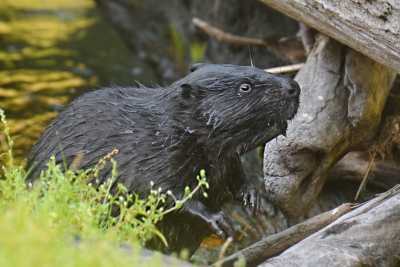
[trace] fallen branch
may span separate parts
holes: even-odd
[[[220,261],[213,264],[213,266],[225,266],[223,267],[233,266],[236,261],[242,258],[246,261],[246,266],[254,266],[273,256],[278,254],[300,241],[330,224],[344,214],[352,210],[352,205],[348,203],[340,206],[331,211],[326,212],[302,222],[276,234],[266,237],[250,246],[231,255]]]

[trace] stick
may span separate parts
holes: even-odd
[[[360,195],[365,188],[368,180],[368,177],[372,168],[374,164],[376,153],[376,151],[373,151],[371,157],[364,175],[360,185],[358,189],[355,197],[354,200],[357,201]]]
[[[301,69],[304,65],[304,63],[298,63],[300,64],[296,64],[290,65],[277,67],[265,69],[266,72],[274,74],[286,73],[291,72],[295,72]]]
[[[238,36],[233,34],[224,32],[223,30],[219,29],[200,19],[196,17],[192,19],[193,24],[207,34],[215,38],[219,41],[228,43],[233,45],[244,46],[248,45],[263,46],[269,46],[269,44],[263,40],[262,39],[247,37]]]
[[[271,37],[262,39],[249,37],[245,37],[232,34],[233,33],[228,33],[196,17],[192,19],[192,23],[201,30],[208,35],[214,38],[220,42],[222,42],[237,46],[247,46],[251,45],[264,47],[266,48],[276,55],[281,58],[293,62],[303,61],[305,56],[304,52],[305,52],[302,44],[297,37],[293,38],[293,37],[279,39]]]

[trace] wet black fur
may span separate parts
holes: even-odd
[[[192,189],[197,183],[195,178],[201,168],[206,170],[210,188],[207,199],[198,196],[188,204],[188,208],[167,217],[160,227],[169,241],[169,251],[177,251],[185,247],[193,251],[205,235],[211,232],[208,224],[191,212],[200,205],[200,213],[205,216],[218,213],[222,204],[228,196],[236,196],[247,184],[238,155],[272,139],[286,130],[286,121],[295,115],[298,104],[298,92],[288,96],[288,90],[299,90],[298,86],[292,79],[275,76],[253,67],[230,65],[203,64],[195,66],[187,76],[166,88],[107,88],[87,93],[75,100],[53,121],[33,148],[28,162],[32,169],[28,180],[36,179],[51,155],[55,155],[56,161],[61,164],[64,160],[69,165],[78,154],[83,155],[79,168],[92,167],[102,157],[117,147],[120,152],[114,157],[118,164],[118,182],[122,183],[132,192],[144,195],[150,190],[150,181],[154,182],[156,188],[160,187],[164,190],[171,190],[178,198],[188,184]],[[239,88],[242,83],[249,83],[253,89],[248,93],[241,92]],[[101,182],[110,177],[110,166],[100,176]]]

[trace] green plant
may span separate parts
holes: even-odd
[[[5,153],[1,154],[5,163],[2,167],[0,178],[0,260],[0,266],[54,266],[56,261],[58,266],[125,266],[135,266],[134,262],[141,260],[136,252],[141,245],[151,238],[159,238],[167,245],[165,238],[157,229],[156,224],[166,215],[177,210],[196,193],[208,187],[204,170],[198,175],[198,185],[192,190],[186,188],[182,199],[176,199],[171,192],[163,193],[161,189],[152,188],[149,195],[145,199],[133,194],[128,194],[126,188],[121,185],[117,185],[111,194],[117,173],[117,165],[112,157],[118,151],[113,151],[107,155],[92,169],[73,171],[69,169],[65,171],[51,158],[46,169],[35,183],[27,185],[25,179],[27,173],[23,166],[14,164],[12,157],[12,141],[3,111],[0,109],[1,126],[6,146]],[[112,173],[107,182],[97,187],[88,181],[94,180],[105,164],[112,164]],[[130,256],[125,255],[119,247],[121,243],[129,244],[131,249]],[[166,209],[165,204],[170,197],[173,204]],[[119,216],[111,216],[114,210],[118,211]]]
[[[207,43],[199,42],[193,42],[190,48],[191,62],[199,62],[204,60],[205,51],[207,46]]]

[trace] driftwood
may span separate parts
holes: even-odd
[[[268,236],[253,244],[214,263],[214,267],[225,266],[223,267],[234,266],[236,262],[245,261],[247,266],[255,266],[287,249],[284,253],[266,262],[268,266],[317,266],[361,266],[363,262],[367,266],[398,266],[393,264],[396,260],[400,261],[400,238],[400,209],[400,185],[392,189],[362,204],[344,204],[330,211],[318,215],[278,233]],[[316,246],[309,240],[309,236],[319,239]],[[352,259],[347,265],[343,263],[349,259],[343,259],[342,254]],[[335,250],[329,253],[324,250],[329,250],[333,243]],[[308,246],[309,251],[304,251],[303,246]],[[353,226],[356,226],[348,232],[343,233]],[[386,224],[389,227],[378,227]],[[327,236],[333,236],[331,241]],[[287,253],[294,250],[296,253]],[[319,247],[324,248],[320,252]],[[339,263],[333,264],[330,261]],[[373,232],[375,227],[377,231]]]
[[[230,266],[234,266],[234,263],[242,258],[246,261],[246,266],[254,266],[273,256],[278,254],[300,241],[331,223],[344,214],[350,211],[352,208],[352,204],[344,204],[331,211],[326,212],[309,219],[302,223],[296,225],[276,234],[266,237],[250,246],[231,255],[213,264],[213,266],[222,266],[226,267]]]
[[[267,261],[259,266],[264,267],[309,266],[327,266],[334,267],[369,266],[394,267],[400,265],[400,193],[398,187],[368,202],[355,210],[346,214],[328,226],[287,250],[280,255]]]
[[[361,53],[368,56],[384,65],[388,66],[400,72],[400,2],[397,0],[380,0],[376,1],[362,0],[259,0],[262,2],[297,20],[303,22],[309,26],[335,39]]]
[[[329,38],[320,36],[305,65],[296,76],[302,90],[300,107],[298,113],[289,125],[286,138],[280,136],[276,142],[270,142],[265,146],[264,167],[265,184],[270,200],[284,210],[289,217],[298,219],[305,214],[320,192],[325,182],[330,168],[344,155],[350,150],[366,144],[373,138],[378,127],[386,100],[395,77],[395,73],[389,69],[352,50],[347,49],[342,45]]]

